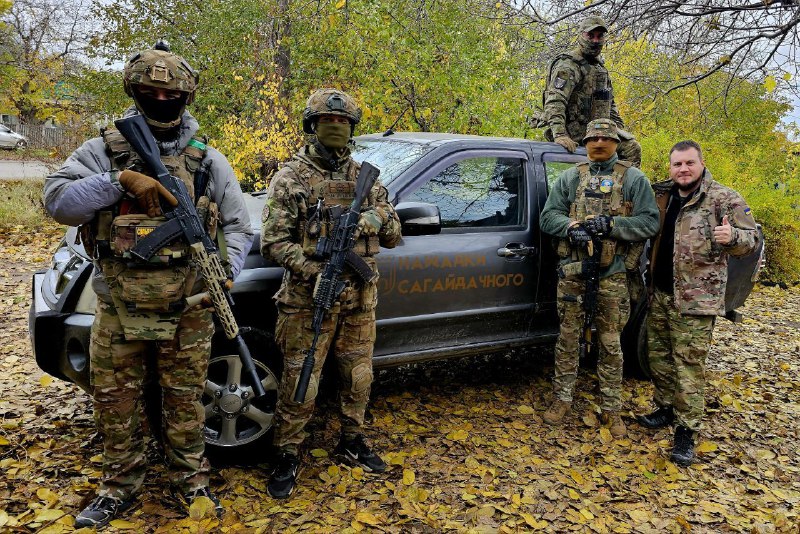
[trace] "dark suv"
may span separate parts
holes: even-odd
[[[355,159],[376,164],[403,224],[403,239],[395,249],[384,249],[377,257],[381,276],[374,364],[376,368],[553,342],[557,336],[555,253],[548,237],[539,231],[539,216],[551,185],[560,172],[586,157],[565,152],[559,145],[520,139],[425,133],[400,133],[387,136],[367,135],[356,138]],[[241,386],[241,366],[235,351],[220,337],[214,343],[204,401],[206,408],[206,440],[211,445],[234,449],[264,437],[271,427],[281,360],[271,340],[277,311],[270,300],[280,284],[283,269],[261,258],[258,250],[261,211],[265,200],[263,192],[245,195],[256,236],[249,256],[233,290],[237,316],[269,394],[253,402],[249,387]],[[32,304],[29,318],[31,339],[38,365],[50,375],[75,382],[88,391],[88,342],[96,298],[88,283],[92,266],[81,246],[75,244],[75,228],[70,228],[56,251],[50,269],[34,274]],[[760,252],[730,263],[727,302],[731,314],[748,296],[761,263]],[[636,302],[623,338],[627,366],[639,367],[646,359],[643,302]]]

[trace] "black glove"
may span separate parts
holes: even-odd
[[[606,215],[600,215],[587,219],[582,223],[587,232],[593,236],[603,237],[609,235],[613,226],[613,217]]]
[[[575,247],[586,247],[589,242],[591,242],[591,237],[590,235],[583,226],[579,224],[580,225],[575,225],[568,229],[567,233],[570,244]]]

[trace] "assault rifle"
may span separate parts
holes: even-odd
[[[156,179],[177,199],[178,204],[174,207],[162,202],[161,208],[167,221],[138,242],[131,250],[131,255],[146,263],[163,247],[180,237],[188,243],[192,257],[198,266],[207,286],[207,292],[227,338],[235,340],[245,376],[249,377],[255,398],[266,394],[257,373],[251,354],[240,334],[238,325],[232,311],[233,300],[225,284],[227,277],[219,257],[217,248],[199,217],[194,202],[182,180],[171,175],[160,159],[159,149],[142,115],[136,115],[114,121],[116,127],[133,149],[156,175]]]
[[[313,295],[314,311],[312,326],[314,333],[311,345],[305,356],[294,397],[295,403],[303,403],[315,363],[316,348],[325,316],[345,288],[346,283],[340,279],[346,264],[365,282],[372,282],[376,275],[366,262],[352,250],[355,243],[355,236],[360,216],[360,208],[373,186],[379,174],[379,169],[364,161],[356,180],[355,198],[347,210],[341,206],[330,207],[330,217],[334,222],[331,234],[320,238],[313,258],[326,262],[316,282]]]
[[[583,298],[584,319],[582,331],[579,340],[579,358],[585,357],[591,345],[592,337],[592,328],[595,318],[598,301],[598,296],[600,284],[599,274],[600,268],[600,258],[602,251],[602,241],[600,237],[596,235],[592,235],[592,239],[587,245],[587,258],[583,260],[582,271],[583,277],[585,281],[585,288]]]

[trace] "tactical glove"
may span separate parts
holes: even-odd
[[[589,218],[588,218],[582,223],[587,232],[593,236],[603,237],[609,235],[613,226],[613,217],[606,215],[601,215]]]
[[[359,219],[358,226],[355,237],[357,239],[362,236],[377,236],[384,223],[384,218],[378,209],[374,208],[361,213]]]
[[[122,187],[134,196],[139,207],[142,210],[150,217],[156,217],[162,215],[162,213],[159,202],[159,196],[163,197],[167,203],[174,207],[179,203],[176,199],[161,183],[154,179],[138,172],[125,169],[119,175],[119,182]]]
[[[572,153],[576,150],[578,144],[569,137],[565,135],[560,135],[562,136],[555,137],[554,142],[562,146],[568,151]]]
[[[574,247],[585,248],[590,241],[591,243],[591,236],[582,225],[575,225],[567,230],[568,237],[570,244]]]

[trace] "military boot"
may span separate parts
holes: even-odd
[[[674,444],[670,459],[677,465],[686,467],[692,464],[695,456],[694,449],[694,433],[686,427],[678,425],[675,430]]]
[[[334,451],[335,455],[340,457],[351,463],[359,464],[365,471],[379,473],[385,471],[386,465],[382,459],[370,449],[362,435],[358,434],[353,439],[347,439],[343,436]]]
[[[267,488],[269,495],[276,499],[284,499],[289,497],[295,488],[296,484],[296,478],[299,470],[300,462],[297,456],[289,452],[284,451],[279,453],[276,465],[269,480]]]
[[[609,427],[609,430],[612,436],[616,438],[623,438],[626,434],[626,426],[618,412],[603,411],[600,418],[603,425]]]
[[[215,496],[213,494],[208,486],[206,486],[184,494],[183,497],[187,505],[191,506],[199,497],[206,497],[213,502],[216,514],[219,519],[224,511],[219,499]]]
[[[647,415],[638,416],[637,421],[640,425],[647,428],[656,429],[667,427],[674,421],[674,412],[672,406],[664,406]]]
[[[559,399],[555,399],[548,409],[543,415],[543,418],[546,423],[550,425],[556,425],[561,423],[563,419],[571,410],[571,403]]]
[[[97,497],[85,508],[80,513],[76,518],[74,525],[76,529],[81,528],[98,528],[107,524],[116,517],[119,513],[124,511],[131,507],[133,500],[122,500],[111,497]]]

